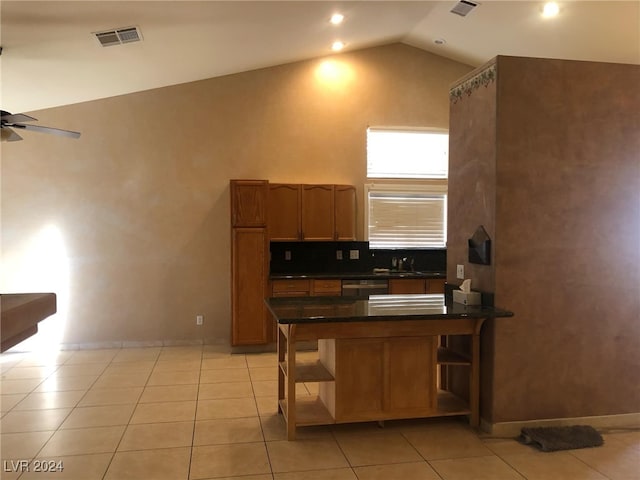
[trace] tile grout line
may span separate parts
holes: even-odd
[[[342,446],[338,440],[338,439],[333,428],[329,428],[329,431],[338,448],[342,454],[346,461],[349,466],[349,468],[357,480],[358,479],[360,478],[355,470],[355,468],[351,463],[346,453],[343,449]]]
[[[260,426],[260,430],[262,435],[262,439],[263,447],[265,451],[267,457],[271,478],[274,479],[274,474],[272,461],[271,456],[267,447],[267,441],[258,406],[258,403],[255,391],[251,374],[251,368],[249,368],[248,362],[246,354],[243,354],[245,361],[245,363],[249,377],[250,384],[258,421]],[[278,368],[278,375],[280,366],[277,363],[277,357],[276,359],[276,368]]]
[[[571,456],[590,469],[594,470],[595,471],[604,477],[609,480],[611,480],[609,476],[595,467],[591,465],[590,465],[579,457],[573,454],[573,450],[569,450],[567,453],[571,454]]]
[[[200,363],[198,371],[198,379],[196,391],[195,407],[193,419],[193,426],[191,440],[191,444],[189,448],[189,460],[187,468],[187,476],[185,480],[191,479],[191,470],[193,462],[194,447],[196,428],[196,422],[199,404],[200,382],[202,374],[202,367],[204,352],[204,345],[202,345],[200,353]]]
[[[444,480],[442,476],[440,474],[435,468],[429,461],[429,460],[424,457],[417,448],[410,440],[410,439],[405,436],[404,432],[400,431],[399,432],[399,433],[416,452],[418,455],[429,467],[438,477],[439,479]]]

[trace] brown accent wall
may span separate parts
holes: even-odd
[[[472,289],[490,292],[495,290],[495,265],[481,266],[468,263],[468,240],[479,226],[483,226],[491,238],[495,239],[496,207],[496,131],[495,126],[497,118],[496,97],[496,82],[492,81],[473,92],[473,98],[466,98],[457,101],[450,116],[449,177],[447,251],[447,282],[459,285],[463,281],[456,279],[456,264],[463,264],[465,268],[465,278],[472,278]],[[489,321],[483,325],[484,333],[481,338],[481,377],[484,385],[480,392],[482,405],[492,404],[493,356],[484,353],[493,351],[493,323]],[[465,398],[468,394],[468,367],[450,367],[449,388]],[[469,349],[471,344],[466,337],[449,340],[454,348]],[[457,82],[466,80],[466,75]]]
[[[496,304],[514,311],[514,318],[492,321],[483,332],[484,355],[482,417],[492,423],[541,419],[636,413],[640,404],[640,385],[636,380],[640,365],[640,317],[640,66],[511,57],[497,57],[497,80],[486,89],[481,87],[451,106],[451,139],[462,124],[486,130],[495,137],[494,174],[495,190],[487,195],[496,203],[492,214],[476,207],[450,214],[448,231],[465,230],[457,237],[449,235],[448,279],[455,283],[455,264],[465,262],[467,276],[478,280],[477,287],[495,291]],[[451,208],[462,201],[483,203],[486,196],[478,193],[478,182],[491,183],[476,173],[485,157],[475,152],[488,148],[473,141],[473,147],[452,150],[449,194]],[[494,248],[494,262],[490,267],[466,264],[466,250],[460,242],[472,233],[469,228],[487,221]],[[489,109],[486,96],[495,90],[494,105]],[[468,164],[465,168],[455,168],[456,164]]]
[[[57,291],[60,310],[56,321],[64,324],[63,344],[172,340],[229,342],[230,310],[229,178],[261,178],[275,182],[356,184],[360,213],[365,179],[366,128],[370,125],[448,127],[448,92],[450,84],[471,68],[400,43],[349,53],[53,109],[33,113],[42,124],[80,130],[83,136],[77,141],[26,132],[22,142],[2,143],[2,291]],[[204,326],[195,326],[195,314],[205,315]],[[360,215],[360,239],[363,234]]]

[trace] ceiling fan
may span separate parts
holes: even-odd
[[[22,137],[12,130],[15,129],[20,129],[52,134],[74,138],[79,138],[81,133],[72,131],[37,125],[24,124],[24,122],[32,122],[38,120],[25,114],[12,114],[4,110],[0,110],[0,131],[1,141],[17,141],[22,140]]]

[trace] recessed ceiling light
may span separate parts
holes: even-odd
[[[545,17],[555,17],[559,12],[559,7],[557,3],[555,2],[548,2],[544,4],[543,11],[542,15]]]
[[[341,51],[345,46],[344,42],[340,41],[335,41],[332,45],[332,50],[338,52],[336,51]]]
[[[344,18],[344,15],[339,13],[336,13],[331,16],[330,21],[333,25],[338,25],[343,22]]]

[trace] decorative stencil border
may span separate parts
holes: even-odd
[[[496,64],[492,64],[483,71],[454,87],[450,91],[450,102],[456,103],[463,98],[463,95],[469,96],[477,89],[481,86],[487,87],[491,83],[495,81],[497,73]]]

